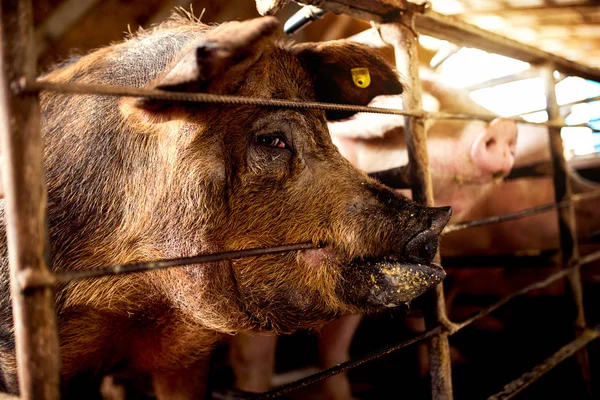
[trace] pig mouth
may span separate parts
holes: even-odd
[[[444,280],[446,274],[442,267],[433,261],[437,244],[425,250],[425,254],[420,254],[408,256],[402,255],[385,255],[356,257],[348,261],[342,261],[343,257],[330,246],[304,252],[304,261],[313,265],[320,265],[332,263],[341,266],[342,283],[340,289],[342,296],[346,302],[357,306],[367,311],[376,311],[381,309],[401,306],[436,286]],[[406,246],[410,250],[412,244]]]
[[[357,290],[359,297],[358,301],[370,306],[391,308],[401,306],[436,286],[444,280],[446,274],[441,266],[431,260],[420,260],[391,256],[371,257],[356,259],[350,263],[350,268],[360,272],[367,281],[367,286]]]

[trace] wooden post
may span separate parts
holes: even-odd
[[[19,93],[19,83],[24,79],[35,79],[36,65],[31,39],[32,35],[31,1],[0,0],[0,36],[1,44],[0,64],[2,69],[0,89],[0,143],[4,160],[2,173],[5,195],[5,210],[8,250],[11,278],[11,290],[20,394],[20,399],[59,399],[59,351],[53,289],[49,286],[23,290],[21,283],[27,277],[48,275],[48,254],[46,220],[46,195],[44,178],[38,95]]]

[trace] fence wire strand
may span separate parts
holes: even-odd
[[[303,243],[288,244],[277,246],[239,250],[197,255],[172,259],[158,260],[147,262],[118,265],[98,269],[58,272],[48,279],[36,279],[36,276],[25,281],[21,285],[23,289],[29,289],[34,287],[55,285],[77,280],[87,279],[146,271],[186,265],[210,263],[227,260],[251,257],[313,249],[318,247],[310,242],[301,242]]]
[[[315,102],[285,100],[202,93],[176,92],[162,90],[104,85],[74,84],[57,83],[37,80],[39,81],[22,81],[15,90],[28,92],[51,91],[55,92],[85,95],[98,95],[128,97],[137,97],[177,102],[192,102],[237,105],[249,105],[265,107],[293,109],[316,109],[330,111],[360,112],[369,113],[419,117],[427,119],[460,120],[471,120],[492,121],[499,116],[491,114],[452,113],[442,112],[431,112],[416,110],[395,109],[355,105]],[[587,123],[568,125],[558,121],[532,122],[519,117],[505,117],[520,123],[553,127],[590,127]]]
[[[577,264],[571,267],[563,269],[555,273],[540,281],[537,281],[505,297],[488,307],[481,310],[468,319],[458,323],[453,323],[451,328],[453,333],[471,324],[475,321],[491,313],[515,298],[535,290],[544,288],[553,283],[567,276],[575,270],[587,265],[599,259],[600,259],[600,251],[598,251],[581,258]]]
[[[532,370],[525,373],[518,378],[504,386],[503,390],[489,397],[488,400],[502,400],[511,399],[547,373],[562,362],[573,355],[578,351],[586,346],[592,341],[600,338],[600,324],[592,329],[585,329],[579,337],[561,348],[551,356],[533,368]]]
[[[490,217],[472,221],[467,221],[449,225],[444,229],[443,234],[445,234],[466,229],[498,223],[520,219],[550,211],[552,210],[569,206],[571,203],[578,202],[597,197],[600,197],[600,190],[591,192],[578,194],[571,196],[571,199],[562,201],[557,203],[550,203],[513,213]]]
[[[263,400],[272,399],[313,384],[333,376],[347,371],[369,362],[373,361],[394,352],[420,342],[442,332],[443,328],[439,326],[403,342],[373,352],[360,358],[342,363],[336,366],[308,376],[299,380],[281,386],[270,391],[249,397],[248,400]]]

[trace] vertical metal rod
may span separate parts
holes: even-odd
[[[22,291],[19,282],[23,275],[48,274],[48,253],[46,219],[46,194],[44,181],[42,140],[40,132],[40,114],[37,94],[17,94],[18,81],[23,78],[35,79],[36,65],[32,44],[32,17],[30,0],[0,0],[0,37],[1,45],[0,64],[2,71],[0,78],[0,143],[4,159],[2,174],[5,193],[5,207],[8,253],[11,278],[11,291],[20,395],[20,399],[59,399],[59,352],[53,288],[38,288]]]
[[[397,67],[404,80],[406,92],[403,99],[405,108],[413,110],[422,110],[421,87],[419,76],[419,62],[417,46],[417,35],[414,29],[414,14],[406,12],[398,23],[382,24],[379,28],[382,39],[394,47]],[[429,168],[429,163],[424,118],[420,117],[408,116],[405,120],[405,136],[410,167],[413,199],[421,204],[428,206],[434,206],[432,183]],[[432,399],[437,400],[449,400],[453,398],[452,389],[450,352],[447,332],[442,332],[430,338],[429,347],[429,361],[432,390]],[[447,326],[448,320],[446,314],[445,300],[442,283],[427,297],[429,310],[425,310],[426,326],[430,327],[439,324]],[[439,262],[439,253],[436,257]]]
[[[548,131],[554,176],[555,202],[570,200],[572,193],[568,173],[568,169],[564,154],[563,142],[560,134],[562,129],[549,127]],[[576,264],[579,258],[574,207],[572,203],[566,207],[557,209],[559,227],[562,267],[567,268]],[[574,321],[576,336],[586,328],[583,301],[583,293],[579,269],[574,269],[566,278],[567,295],[574,308]],[[547,110],[549,121],[563,122],[557,102],[555,88],[556,81],[553,74],[555,69],[553,65],[549,64],[541,67],[541,74],[545,83]],[[591,382],[587,349],[584,348],[577,353],[576,357],[581,369],[581,372],[591,399]]]

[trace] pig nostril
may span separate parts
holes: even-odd
[[[406,245],[404,254],[407,259],[415,263],[428,265],[433,259],[437,251],[439,234],[431,230],[427,230],[418,234]]]
[[[435,256],[437,251],[438,246],[439,236],[445,226],[450,220],[452,213],[451,207],[438,207],[434,208],[427,208],[426,211],[430,217],[430,225],[428,229],[421,232],[411,239],[405,247],[404,252],[404,256],[409,260],[416,263],[429,265]]]
[[[431,216],[431,224],[429,230],[438,234],[440,234],[445,226],[449,221],[452,215],[452,209],[449,205],[445,207],[440,207],[430,208]]]
[[[485,143],[486,148],[488,148],[492,146],[496,143],[496,140],[493,138],[489,138],[491,139],[488,139]]]

